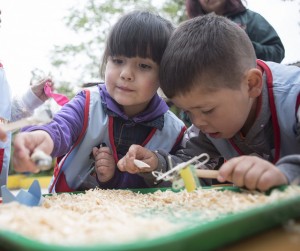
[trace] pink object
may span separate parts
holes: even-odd
[[[48,97],[52,97],[56,102],[58,104],[62,106],[68,102],[69,102],[69,100],[65,95],[57,93],[54,93],[51,86],[50,87],[49,82],[47,82],[44,87],[44,91],[45,93]]]

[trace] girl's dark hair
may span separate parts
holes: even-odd
[[[150,58],[159,65],[169,39],[174,29],[172,23],[158,15],[147,11],[133,11],[121,17],[113,27],[109,34],[106,44],[100,71],[102,76],[104,76],[105,68],[109,56],[118,56],[133,57]]]
[[[199,0],[186,0],[186,7],[187,15],[189,18],[193,18],[198,16],[208,14],[203,10]],[[231,16],[246,10],[246,8],[243,4],[241,0],[226,0],[224,15],[227,16]]]
[[[253,46],[246,32],[235,23],[229,20],[228,18],[211,13],[206,15],[190,19],[180,24],[171,37],[160,64],[159,75],[160,86],[164,93],[169,98],[188,93],[196,86],[200,86],[206,89],[212,91],[222,88],[238,89],[247,70],[256,67],[256,58]]]

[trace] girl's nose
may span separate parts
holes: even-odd
[[[128,81],[132,81],[134,77],[133,78],[133,74],[130,68],[131,67],[124,67],[121,72],[120,76],[122,80]]]

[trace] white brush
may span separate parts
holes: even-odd
[[[140,160],[134,159],[134,163],[137,167],[141,169],[146,168],[151,168],[149,167],[151,166],[146,163]]]

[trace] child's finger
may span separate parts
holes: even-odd
[[[98,148],[97,147],[93,147],[92,152],[95,159],[98,153]]]
[[[231,178],[231,182],[237,186],[241,187],[246,186],[247,179],[246,178],[247,173],[248,173],[253,166],[253,164],[249,159],[248,161],[246,160],[243,161],[239,160],[239,161],[235,163],[235,165],[232,169]]]
[[[7,140],[7,135],[5,131],[3,130],[2,129],[0,125],[0,140],[4,142]]]
[[[112,153],[110,148],[108,147],[100,147],[98,151],[100,153],[106,153],[111,155]]]
[[[14,147],[14,152],[12,162],[13,162],[14,170],[18,172],[23,172],[27,171],[35,173],[39,171],[38,170],[36,166],[34,164],[30,157],[30,153],[29,149],[25,147],[26,146],[22,144],[22,139],[20,139]]]
[[[253,169],[252,167],[245,175],[244,182],[245,187],[246,187],[250,190],[254,190],[258,188],[258,185],[260,177],[261,177],[266,170],[265,169],[263,166],[257,166],[257,167],[253,165]]]
[[[257,185],[257,189],[258,189],[263,192],[275,186],[288,184],[288,182],[287,178],[280,170],[276,168],[271,168],[273,169],[266,169],[263,173],[259,178]]]
[[[97,160],[95,164],[96,164],[96,168],[99,169],[101,167],[110,167],[112,166],[112,162],[108,159],[104,158],[99,158],[101,159]]]
[[[118,161],[117,166],[118,167],[120,171],[124,172],[125,170],[126,164],[126,160],[124,156],[123,158],[122,158]]]
[[[130,158],[135,159],[137,154],[141,149],[139,148],[142,148],[138,145],[131,145],[126,155],[127,158]]]
[[[233,158],[229,160],[222,165],[219,170],[219,174],[218,178],[217,178],[219,182],[232,181],[232,174],[234,169],[236,165],[239,161],[238,158]]]
[[[135,166],[134,161],[134,157],[130,157],[127,153],[118,163],[117,165],[121,172],[122,171],[126,171],[130,173],[135,173],[139,172],[138,168]]]

